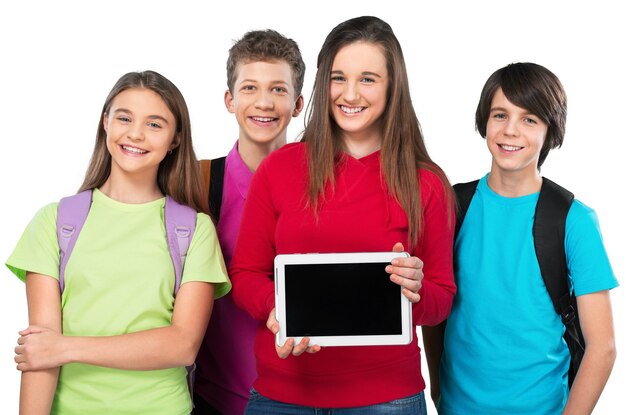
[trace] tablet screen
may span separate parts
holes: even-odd
[[[399,299],[400,287],[391,281],[385,269],[389,262],[363,263],[291,264],[285,265],[285,298],[287,337],[336,336],[402,335],[402,311]]]

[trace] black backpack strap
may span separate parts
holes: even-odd
[[[209,199],[209,207],[216,223],[219,221],[221,208],[225,165],[225,157],[221,157],[212,160],[210,166],[210,176]]]
[[[460,229],[469,206],[476,190],[479,180],[475,180],[467,183],[458,183],[453,186],[456,199],[456,215],[455,236],[455,240]]]
[[[566,330],[565,338],[570,349],[572,363],[569,368],[574,368],[574,372],[569,374],[570,387],[584,352],[584,341],[579,321],[575,294],[570,292],[568,273],[565,250],[565,228],[567,215],[575,196],[567,190],[548,179],[544,177],[536,208],[533,230],[534,245],[542,276],[556,312],[560,315]]]

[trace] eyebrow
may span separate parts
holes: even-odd
[[[289,85],[289,81],[287,81],[283,79],[275,79],[277,80],[272,80],[268,82],[272,85],[280,84],[283,85]],[[239,81],[238,82],[239,84],[243,84],[247,82],[257,84],[261,82],[256,79],[251,78],[247,78]]]
[[[169,124],[167,119],[159,115],[149,115],[147,118],[154,120],[159,120],[167,124]],[[115,110],[114,109],[114,114],[122,112],[125,113],[132,114],[134,113],[130,110],[123,108],[119,108]]]
[[[508,113],[509,111],[503,107],[491,107],[489,113],[499,111]],[[528,115],[532,116],[539,117],[539,116],[532,112],[527,110],[526,109],[523,113],[524,115]]]
[[[377,78],[382,78],[382,76],[375,72],[369,71],[365,71],[361,72],[361,75],[372,76],[379,77]],[[341,70],[335,70],[330,72],[332,73],[330,74],[343,74],[345,73]]]

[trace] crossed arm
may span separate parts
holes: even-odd
[[[66,336],[62,334],[60,298],[58,283],[54,278],[28,272],[26,280],[29,315],[29,328],[20,332],[21,336],[15,349],[17,368],[23,372],[21,400],[22,409],[34,403],[27,396],[36,396],[48,413],[56,385],[59,367],[69,363],[82,363],[124,370],[155,370],[189,365],[194,362],[212,311],[214,289],[212,284],[201,282],[189,282],[182,285],[177,295],[171,325],[122,335],[94,337],[80,336]],[[37,413],[25,409],[24,413]]]

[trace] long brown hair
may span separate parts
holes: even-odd
[[[418,168],[428,169],[436,174],[444,185],[449,202],[448,209],[450,214],[452,195],[450,185],[444,173],[431,159],[426,149],[419,124],[411,100],[405,63],[401,47],[390,26],[377,17],[363,16],[345,21],[334,28],[327,37],[318,55],[316,77],[311,101],[307,109],[306,124],[302,139],[306,143],[309,174],[308,202],[317,213],[325,197],[324,192],[327,183],[334,187],[334,168],[340,154],[344,150],[339,127],[332,117],[329,94],[333,61],[340,48],[356,42],[368,42],[379,46],[385,55],[389,79],[386,108],[382,116],[382,132],[381,153],[382,175],[391,195],[399,202],[407,215],[409,226],[409,244],[416,245],[423,229],[423,218],[419,179],[417,173]]]
[[[103,115],[109,112],[113,99],[123,91],[133,88],[145,88],[157,93],[163,100],[174,116],[176,123],[176,131],[174,141],[177,145],[160,163],[157,175],[157,183],[162,193],[170,196],[178,202],[189,206],[198,211],[208,213],[208,200],[204,196],[203,183],[199,172],[197,159],[192,146],[190,117],[186,103],[181,93],[175,85],[165,77],[154,71],[128,72],[118,80],[106,98],[100,117],[93,153],[84,180],[78,192],[99,187],[105,183],[111,173],[111,156],[106,145],[106,139],[107,135],[104,128],[104,119]]]

